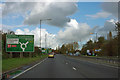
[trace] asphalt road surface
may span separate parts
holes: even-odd
[[[58,54],[54,56],[56,57],[54,58],[47,58],[41,63],[35,67],[19,76],[16,78],[118,78],[118,69],[113,67],[106,66],[99,64],[90,63],[85,61],[73,59],[73,58],[68,57]]]

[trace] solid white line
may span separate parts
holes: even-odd
[[[73,70],[77,70],[74,66],[73,69]]]
[[[40,64],[46,60],[48,58],[45,58],[45,59],[31,67],[22,72],[17,75],[11,78],[14,79],[15,78],[28,71]]]

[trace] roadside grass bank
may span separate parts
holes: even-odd
[[[47,57],[47,55],[42,55],[38,56],[29,58],[15,58],[3,59],[2,62],[2,71],[3,73],[10,70],[17,68],[22,66],[31,64],[37,61],[43,60],[43,59]]]

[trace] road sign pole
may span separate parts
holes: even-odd
[[[30,51],[29,53],[29,57],[32,57],[32,53]]]
[[[23,52],[20,52],[20,58],[23,58]]]
[[[14,57],[13,56],[12,52],[10,52],[10,58]]]

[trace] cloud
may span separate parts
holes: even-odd
[[[12,26],[3,24],[0,24],[0,30],[10,30],[17,27],[23,27],[25,25],[16,25]]]
[[[3,16],[5,16],[9,14],[17,14],[15,13],[21,14],[25,16],[24,22],[22,22],[26,25],[35,25],[40,24],[40,19],[47,19],[49,18],[53,20],[49,21],[42,21],[45,22],[47,24],[59,27],[64,27],[62,26],[66,25],[66,23],[70,21],[70,20],[69,16],[73,14],[77,11],[77,4],[74,2],[60,2],[62,3],[56,2],[41,2],[43,3],[37,2],[6,2],[5,4],[4,2],[3,12]]]
[[[112,31],[114,36],[117,33],[113,32],[115,28],[115,26],[114,22],[117,22],[113,19],[109,20],[108,19],[105,23],[103,27],[98,27],[100,26],[96,27],[98,26],[92,28],[86,23],[78,23],[75,19],[71,19],[70,22],[67,23],[67,26],[66,26],[64,31],[60,30],[58,33],[59,34],[54,35],[56,34],[51,34],[46,31],[46,29],[42,29],[41,31],[42,33],[41,35],[42,39],[41,37],[42,43],[42,47],[45,47],[45,34],[47,34],[47,46],[50,47],[54,48],[55,49],[58,45],[60,46],[62,44],[66,43],[70,43],[74,41],[82,41],[86,42],[87,41],[91,38],[93,40],[97,39],[96,38],[95,36],[88,34],[91,32],[97,32],[98,34],[98,38],[99,36],[103,36],[107,37],[107,32]],[[33,35],[35,36],[35,46],[40,46],[40,30],[39,28],[35,28],[35,29],[30,31],[28,28],[23,29],[25,30],[17,29],[15,33],[18,34]]]
[[[97,27],[92,28],[86,23],[78,23],[75,19],[71,19],[70,23],[69,21],[68,23],[69,27],[67,26],[64,31],[60,30],[62,31],[59,31],[57,37],[59,41],[60,39],[60,42],[65,43],[73,42],[74,41],[78,41],[82,40],[83,41],[84,40],[85,42],[88,38],[89,40],[90,34],[88,33],[93,32],[95,31]]]
[[[52,1],[57,2],[119,2],[119,0],[5,0],[2,2],[54,2]]]
[[[106,2],[101,4],[103,10],[109,13],[110,13],[117,18],[118,18],[118,11],[120,11],[120,10],[117,9],[119,9],[118,6],[118,2]]]
[[[23,14],[23,15],[27,14],[28,10],[29,12],[35,4],[36,3],[24,2],[6,2],[2,4],[4,5],[3,6],[2,9],[3,7],[2,14],[3,17],[9,14]]]
[[[94,33],[94,35],[90,35],[90,32],[95,33],[97,33],[99,38],[101,36],[107,37],[108,32],[111,31],[114,37],[116,34],[117,34],[115,30],[115,22],[118,22],[116,20],[112,19],[108,20],[105,22],[103,27],[101,26],[96,26],[92,28],[86,23],[78,23],[75,19],[71,19],[71,21],[66,24],[69,26],[66,26],[64,31],[60,30],[56,36],[57,36],[57,40],[61,43],[63,44],[66,43],[70,43],[74,41],[80,41],[80,40],[85,42],[89,40],[91,37],[92,40],[96,40],[96,37]]]
[[[18,27],[22,27],[23,25],[10,26],[9,25],[1,24],[0,25],[0,30],[3,32],[7,33],[7,32],[12,30],[13,28]]]
[[[118,22],[113,19],[109,19],[111,20],[107,20],[104,25],[103,27],[99,27],[99,29],[97,29],[98,34],[103,36],[107,37],[107,34],[110,30],[113,34],[113,36],[117,34],[115,30],[115,23]]]
[[[120,11],[118,7],[118,3],[119,5],[118,1],[112,2],[108,1],[110,2],[103,2],[101,5],[101,6],[103,10],[103,11],[97,13],[92,15],[85,15],[88,17],[95,18],[93,19],[100,18],[106,18],[112,15],[113,16],[117,18],[118,18],[118,13],[120,13],[120,12],[117,11]]]
[[[77,2],[81,0],[18,0],[20,1],[16,0],[5,0],[2,2]]]
[[[96,19],[97,18],[106,18],[110,16],[111,14],[107,12],[103,11],[99,12],[93,15],[85,15],[88,17]]]
[[[47,29],[41,29],[41,47],[45,47],[45,34],[47,34],[46,41],[47,47],[50,47],[55,49],[57,47],[58,43],[56,38],[54,37],[57,36],[53,34],[49,34],[46,30]],[[35,29],[30,31],[28,28],[23,29],[25,30],[17,29],[15,32],[15,34],[20,35],[34,35],[34,45],[36,46],[40,46],[40,29],[38,27],[36,28]]]

